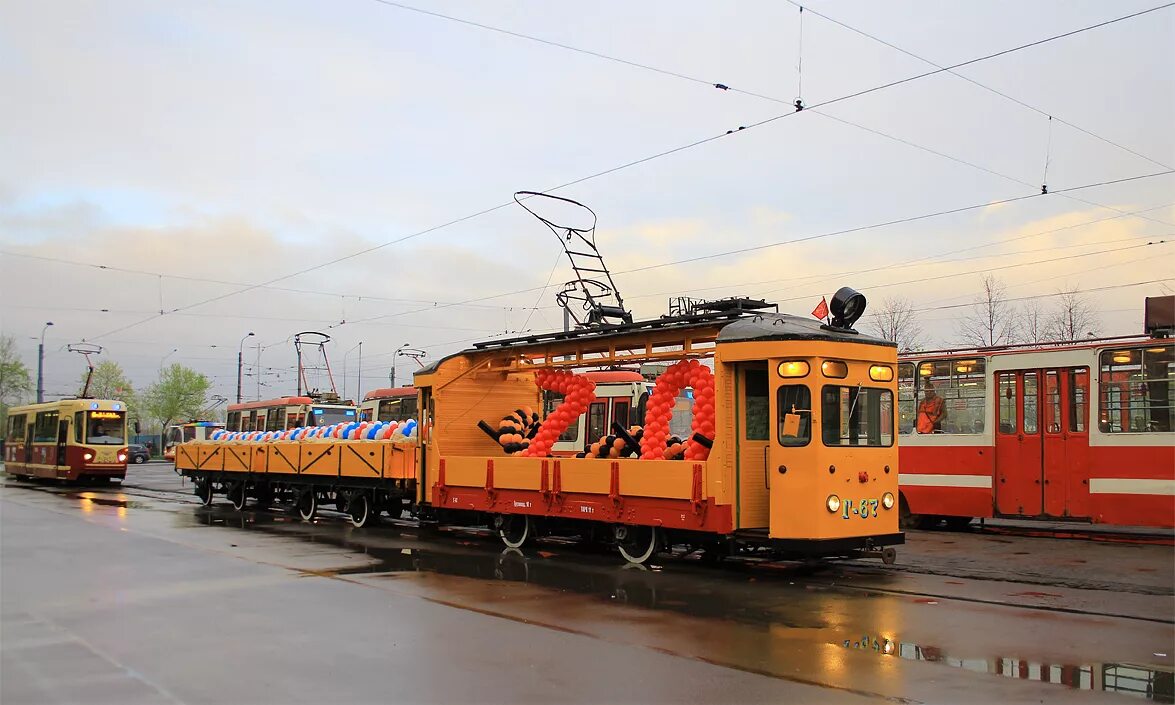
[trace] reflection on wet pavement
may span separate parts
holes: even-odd
[[[894,641],[887,638],[865,635],[856,640],[844,640],[842,647],[870,651],[880,655],[893,656],[908,660],[933,662],[975,672],[1061,685],[1078,690],[1103,691],[1135,696],[1161,703],[1175,703],[1175,673],[1130,664],[1057,665],[1010,658],[958,658],[946,655],[938,648]]]
[[[765,627],[774,635],[780,628],[823,638],[825,643],[900,659],[926,662],[992,675],[1054,684],[1079,690],[1114,692],[1146,698],[1161,703],[1175,703],[1175,675],[1170,671],[1123,663],[1053,664],[1001,656],[956,655],[940,647],[904,641],[897,635],[834,637],[850,628],[842,619],[831,618],[828,600],[890,598],[887,594],[864,592],[845,597],[829,586],[804,581],[814,574],[838,577],[835,567],[781,564],[698,565],[700,561],[676,560],[668,571],[660,566],[617,565],[613,553],[545,541],[539,550],[498,549],[495,541],[476,530],[438,532],[434,537],[415,527],[355,531],[328,518],[310,526],[288,516],[200,509],[193,516],[198,523],[274,533],[360,552],[373,560],[366,566],[329,571],[333,575],[369,575],[374,578],[408,572],[460,577],[484,581],[512,581],[642,609],[675,612],[692,617]],[[915,598],[914,603],[937,605],[939,601]]]
[[[125,522],[129,509],[142,525],[179,527],[208,526],[248,531],[271,538],[251,543],[257,554],[296,556],[295,563],[315,565],[297,545],[315,546],[313,556],[324,569],[305,568],[306,575],[351,577],[377,583],[408,574],[469,579],[474,583],[429,578],[420,590],[452,595],[435,601],[568,630],[584,623],[604,634],[617,627],[604,625],[609,613],[592,608],[592,602],[649,611],[649,619],[624,613],[630,627],[648,636],[651,646],[719,664],[780,677],[799,672],[822,682],[855,684],[860,678],[824,648],[935,664],[993,676],[1052,684],[1077,690],[1112,692],[1164,703],[1175,703],[1175,681],[1165,652],[1156,664],[1139,663],[1138,649],[1095,649],[1096,659],[1082,658],[1082,646],[1089,624],[1066,624],[1056,639],[1072,648],[1040,651],[1039,625],[1021,624],[1022,633],[981,623],[988,615],[980,611],[962,616],[947,598],[928,598],[911,592],[905,576],[868,566],[773,564],[747,561],[716,566],[680,556],[650,568],[620,565],[613,551],[544,540],[535,551],[500,550],[497,541],[476,530],[433,531],[387,521],[376,529],[355,530],[330,512],[309,525],[279,511],[235,512],[224,506],[207,509],[109,490],[51,492],[77,502],[84,515],[101,509]],[[555,594],[545,597],[491,587],[520,582]],[[226,534],[231,547],[250,544],[246,536]],[[1055,593],[1020,590],[1007,596],[1060,596]],[[1007,656],[1024,643],[1036,644],[1038,651]],[[1103,662],[1113,654],[1123,654],[1131,663]],[[1013,618],[1005,613],[994,617],[1006,621]],[[970,628],[977,638],[963,637]]]

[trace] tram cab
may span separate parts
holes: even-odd
[[[879,546],[900,542],[896,505],[898,478],[894,420],[896,348],[892,343],[808,319],[793,317],[759,317],[731,323],[718,334],[715,361],[725,374],[716,375],[728,388],[718,394],[733,402],[733,413],[727,416],[727,436],[735,439],[734,460],[737,470],[736,533],[767,529],[773,545],[781,549],[818,546],[830,551],[857,546],[864,526]]]

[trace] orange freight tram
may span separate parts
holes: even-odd
[[[850,327],[864,310],[864,298],[845,288],[833,299],[833,325],[788,315],[735,311],[690,315],[479,344],[422,369],[414,375],[420,423],[405,437],[380,440],[379,426],[347,425],[340,433],[323,429],[291,434],[226,434],[230,439],[184,444],[177,455],[177,471],[195,479],[198,494],[206,503],[222,491],[241,509],[249,498],[291,501],[308,520],[322,501],[332,502],[361,526],[384,509],[397,518],[407,509],[426,522],[494,528],[507,546],[519,547],[541,535],[554,534],[609,541],[631,562],[643,563],[669,544],[724,554],[752,549],[776,556],[878,556],[890,563],[904,537],[897,528],[896,349],[891,343],[860,334]],[[598,398],[590,371],[654,362],[669,364],[642,405],[627,416],[632,423],[613,422],[609,434],[572,457],[554,455],[555,444]],[[670,423],[682,390],[693,392],[692,420],[686,438],[672,436]],[[540,418],[545,390],[563,397]]]

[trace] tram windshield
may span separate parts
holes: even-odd
[[[314,406],[312,412],[314,426],[327,426],[339,423],[348,422],[357,420],[357,411],[352,408],[332,407]]]
[[[826,385],[822,391],[822,433],[824,446],[864,446],[887,447],[893,445],[893,396],[891,391],[885,389]]]
[[[126,441],[125,432],[125,416],[123,412],[107,411],[89,411],[86,418],[86,424],[85,443],[89,445],[125,445]]]

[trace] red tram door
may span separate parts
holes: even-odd
[[[1011,371],[996,373],[997,406],[995,495],[996,513],[1006,515],[1035,516],[1042,512],[1042,473],[1043,451],[1039,420],[1039,375],[1037,371]]]
[[[1064,368],[1045,371],[1044,404],[1044,514],[1056,517],[1088,517],[1090,513],[1089,502],[1089,443],[1088,420],[1089,370],[1083,368]]]
[[[995,501],[997,514],[1028,516],[1083,517],[1089,516],[1088,453],[1088,410],[1089,376],[1088,368],[1063,368],[1001,372],[996,374],[997,408]]]

